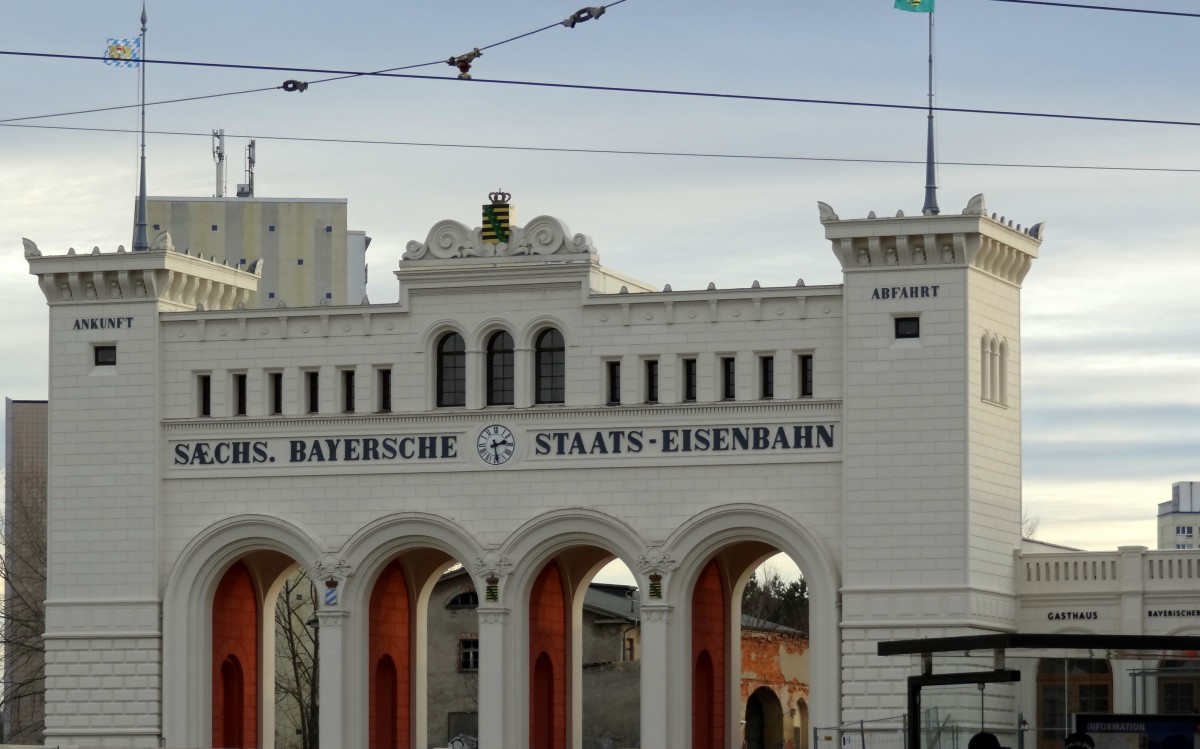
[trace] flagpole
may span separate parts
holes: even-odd
[[[931,7],[928,18],[928,88],[927,143],[926,176],[925,196],[922,213],[926,215],[938,215],[940,211],[937,204],[936,191],[936,176],[934,138],[933,81],[933,45],[934,11]]]
[[[141,16],[139,81],[140,129],[140,178],[133,244],[133,251],[150,251],[147,229],[146,149],[145,142],[145,87],[147,15],[144,1]]]

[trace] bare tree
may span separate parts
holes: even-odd
[[[0,601],[0,618],[3,624],[0,640],[4,653],[3,690],[0,694],[0,710],[4,715],[2,740],[6,743],[43,744],[44,726],[45,655],[44,646],[47,542],[46,529],[46,486],[44,474],[29,466],[14,466],[6,477],[6,510],[2,525],[3,554],[0,558],[0,580],[3,584],[3,597]]]
[[[276,641],[276,699],[279,726],[290,725],[300,736],[299,749],[318,749],[319,661],[319,632],[316,616],[316,587],[302,570],[294,574],[284,583],[275,607]]]
[[[1028,510],[1023,509],[1021,521],[1021,535],[1022,539],[1033,539],[1037,533],[1040,523],[1040,518],[1029,514]]]

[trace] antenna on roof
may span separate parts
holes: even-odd
[[[248,145],[246,151],[246,183],[238,184],[237,195],[239,198],[254,197],[254,177],[255,155],[255,140],[251,140]]]
[[[140,43],[140,49],[142,57],[139,73],[140,134],[140,174],[139,191],[134,233],[132,245],[133,251],[149,251],[151,247],[148,239],[147,222],[146,154],[145,145],[145,43],[147,27],[147,17],[144,1],[141,14]]]
[[[216,167],[216,188],[215,197],[224,197],[226,185],[226,166],[224,136],[224,129],[212,130],[213,140],[213,156]]]

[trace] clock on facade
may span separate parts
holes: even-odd
[[[510,430],[503,426],[497,425],[492,425],[483,429],[478,436],[476,445],[478,454],[483,461],[491,465],[500,465],[508,461],[512,456],[515,450],[515,438]]]

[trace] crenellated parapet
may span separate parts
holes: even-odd
[[[889,218],[878,218],[873,211],[864,219],[843,220],[825,203],[818,203],[821,222],[845,273],[869,271],[931,267],[969,267],[1019,287],[1028,272],[1044,237],[1044,225],[1040,223],[1026,228],[994,213],[987,215],[984,199],[981,193],[972,198],[960,214],[905,216],[902,211]]]
[[[173,250],[168,236],[162,234],[151,251],[132,253],[121,247],[114,253],[102,253],[97,246],[87,255],[78,254],[72,249],[60,256],[44,256],[32,240],[24,239],[25,253],[32,274],[37,276],[48,305],[104,303],[120,300],[126,302],[156,302],[163,311],[230,310],[246,303],[248,296],[256,291],[261,277],[262,265],[260,260],[244,270],[210,259]]]

